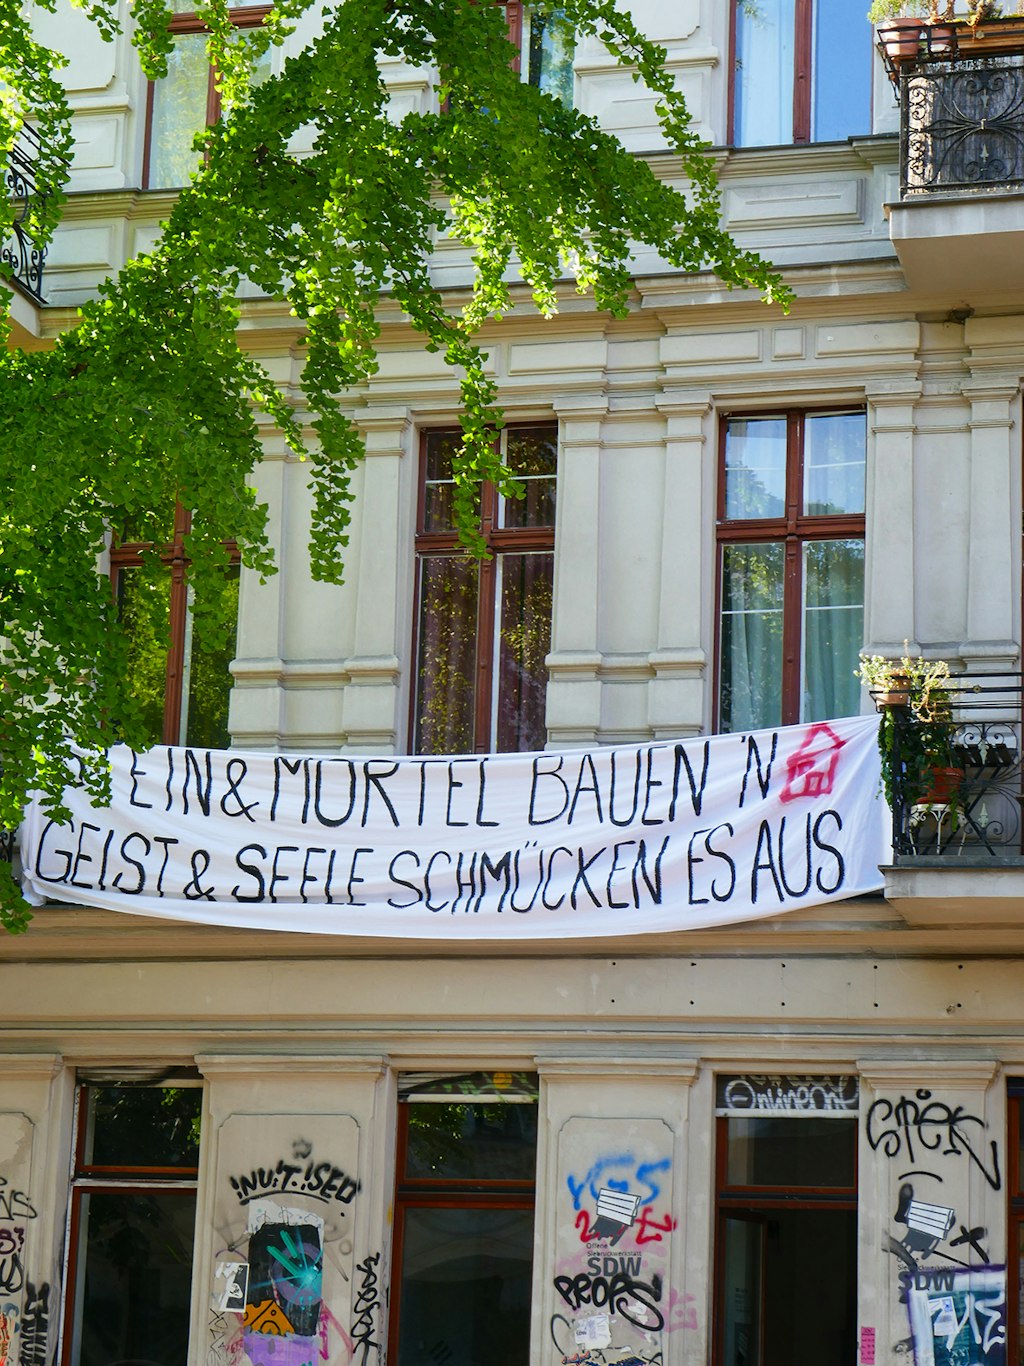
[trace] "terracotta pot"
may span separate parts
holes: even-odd
[[[922,30],[927,27],[921,19],[907,16],[897,16],[884,21],[878,25],[879,40],[888,58],[896,64],[916,58],[920,50]]]
[[[871,694],[876,710],[880,711],[895,708],[908,706],[908,693],[899,689],[890,691],[878,692]]]
[[[890,688],[885,690],[873,691],[871,695],[876,709],[880,711],[893,708],[905,707],[909,705],[910,693],[909,679],[901,672],[893,670],[890,675]]]
[[[927,29],[926,54],[944,55],[954,50],[956,38],[953,24],[932,24]]]
[[[935,767],[930,771],[928,788],[920,798],[919,804],[930,806],[950,804],[958,795],[965,776],[963,769],[952,767]]]

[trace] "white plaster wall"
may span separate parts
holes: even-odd
[[[0,1245],[0,1310],[10,1342],[10,1360],[51,1360],[61,1325],[63,1248],[68,1196],[73,1087],[58,1055],[42,1051],[0,1054]],[[33,1358],[32,1351],[46,1354]]]
[[[622,326],[593,315],[587,328],[576,310],[547,323],[518,314],[489,346],[510,421],[554,415],[560,430],[555,599],[548,692],[549,739],[553,746],[692,733],[711,725],[715,626],[715,501],[719,424],[730,413],[833,403],[868,408],[866,644],[900,651],[904,642],[976,667],[1014,667],[1019,642],[1019,384],[1008,357],[1024,354],[1024,319],[969,320],[978,346],[968,346],[963,323],[921,322],[900,302],[869,311],[862,297],[816,298],[810,288],[787,319],[761,305],[683,304],[677,286],[663,280],[647,306]],[[306,564],[307,503],[302,466],[286,467],[287,515],[274,513],[284,572],[264,588],[246,588],[232,730],[240,743],[402,750],[407,744],[413,570],[412,539],[419,433],[455,419],[458,407],[452,381],[415,347],[393,343],[357,414],[371,453],[355,480],[356,498],[344,590],[311,585]],[[264,676],[262,660],[273,658],[279,677]]]
[[[572,1332],[602,1307],[589,1302],[607,1254],[589,1237],[602,1187],[640,1196],[637,1218],[609,1256],[640,1258],[628,1273],[642,1286],[622,1301],[610,1327],[612,1344],[675,1366],[700,1366],[708,1360],[714,1305],[715,1078],[720,1074],[799,1078],[831,1073],[859,1077],[858,1326],[875,1334],[877,1362],[896,1362],[910,1332],[900,1276],[908,1264],[891,1247],[909,1236],[901,1188],[911,1181],[915,1199],[951,1210],[956,1218],[931,1251],[916,1250],[927,1281],[976,1256],[954,1241],[968,1228],[995,1267],[1005,1262],[1005,1079],[1024,1071],[1024,1033],[1016,963],[872,957],[845,960],[824,954],[807,959],[698,957],[635,959],[365,961],[24,963],[0,967],[8,1037],[44,1039],[60,1051],[8,1053],[0,1061],[5,1107],[0,1119],[0,1224],[25,1228],[27,1277],[59,1287],[72,1142],[70,1101],[75,1065],[195,1062],[205,1080],[189,1366],[229,1357],[242,1323],[210,1309],[217,1260],[249,1255],[251,1193],[324,1218],[324,1301],[328,1362],[340,1366],[350,1360],[355,1298],[367,1257],[378,1280],[374,1327],[383,1350],[390,1283],[397,1075],[404,1071],[521,1068],[538,1071],[541,1082],[531,1366],[555,1366],[574,1350]],[[307,1181],[306,1164],[330,1164],[332,1188]],[[56,1289],[49,1303],[52,1353],[61,1307]]]
[[[124,7],[124,32],[105,44],[81,12],[62,0],[55,15],[36,10],[39,37],[68,55],[64,76],[73,108],[76,145],[70,187],[74,197],[48,257],[47,294],[52,303],[75,305],[94,294],[99,279],[118,270],[128,257],[151,244],[172,199],[162,192],[146,192],[115,200],[111,192],[134,190],[141,184],[147,86],[130,40],[131,22]],[[893,196],[895,140],[854,139],[848,146],[735,151],[722,167],[725,222],[743,246],[761,250],[781,264],[892,257],[881,205]],[[700,135],[719,147],[725,142],[727,119],[728,7],[717,0],[691,0],[673,7],[635,0],[631,11],[642,29],[667,48],[667,64],[686,95]],[[620,137],[630,150],[650,155],[657,174],[680,184],[677,160],[666,150],[648,91],[615,65],[596,39],[582,42],[576,59],[578,107]],[[388,59],[382,65],[395,115],[435,108],[434,73]],[[440,242],[433,274],[443,288],[468,281],[467,259],[459,244]],[[320,31],[320,14],[313,11],[302,18],[282,49],[273,54],[274,70]],[[892,132],[891,111],[885,113],[886,83],[877,64],[876,128]],[[644,252],[637,257],[637,271],[650,275],[665,265]],[[312,129],[296,137],[298,151],[311,144]]]

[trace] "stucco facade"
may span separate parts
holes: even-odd
[[[377,1366],[388,1350],[401,1080],[411,1074],[529,1073],[537,1086],[536,1192],[528,1330],[530,1366],[575,1361],[686,1366],[776,1362],[737,1341],[734,1324],[758,1318],[723,1304],[727,1125],[746,1114],[855,1120],[855,1307],[841,1343],[792,1348],[795,1366],[1008,1362],[1007,1331],[1019,1315],[1015,1078],[1024,1078],[1022,870],[1006,858],[902,863],[888,874],[887,893],[715,930],[511,946],[439,946],[177,924],[57,904],[38,911],[27,936],[0,941],[0,1238],[0,1304],[19,1366],[76,1361],[68,1270],[76,1086],[184,1076],[202,1087],[187,1366],[245,1362],[240,1313],[211,1307],[219,1266],[254,1236],[240,1179],[322,1220],[322,1302],[315,1357],[335,1366]],[[694,737],[716,728],[718,498],[722,422],[748,414],[832,408],[866,413],[864,647],[871,653],[940,655],[968,673],[1021,667],[1021,380],[1024,373],[1024,291],[1016,196],[899,205],[899,114],[881,62],[874,63],[872,130],[839,143],[728,148],[730,22],[723,0],[634,1],[633,15],[666,51],[719,163],[727,228],[781,266],[796,298],[788,315],[638,253],[631,315],[614,321],[566,288],[558,316],[539,320],[525,298],[485,339],[509,423],[557,422],[558,488],[545,730],[549,749]],[[307,474],[270,429],[259,479],[281,572],[263,585],[243,573],[230,722],[233,747],[301,753],[403,754],[410,746],[417,492],[421,433],[458,421],[457,381],[395,315],[383,326],[378,374],[349,401],[365,439],[344,588],[312,582],[307,564]],[[18,341],[44,347],[104,279],[153,240],[171,196],[140,189],[147,87],[125,36],[104,45],[77,11],[39,17],[41,38],[67,50],[77,141],[69,204],[46,263],[46,307],[14,302]],[[679,165],[661,145],[650,101],[593,45],[576,51],[576,100],[670,181]],[[278,304],[254,296],[244,301],[241,338],[283,384],[299,384],[295,323]],[[614,1245],[592,1235],[601,1190],[643,1194],[642,1211]],[[824,1243],[802,1262],[792,1322],[826,1294],[837,1250]],[[430,106],[432,74],[391,63],[384,68],[397,112]],[[434,275],[457,302],[468,268],[459,245],[440,241]],[[281,1165],[330,1162],[332,1190],[282,1185]],[[937,1211],[941,1233],[914,1241],[913,1199]],[[428,1344],[416,1361],[465,1366]]]

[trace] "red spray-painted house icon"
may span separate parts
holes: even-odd
[[[841,740],[827,723],[819,723],[810,728],[802,744],[786,759],[787,781],[780,793],[780,800],[786,802],[802,798],[814,798],[831,793],[839,761],[840,751],[847,741]]]

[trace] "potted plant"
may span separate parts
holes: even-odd
[[[867,19],[878,28],[879,39],[887,57],[898,66],[900,62],[910,60],[917,56],[920,48],[925,16],[937,10],[937,0],[930,7],[926,0],[873,0]]]
[[[926,56],[956,53],[971,57],[1001,51],[1024,52],[1024,35],[1021,30],[1021,19],[1024,15],[1024,0],[1019,0],[1015,14],[1004,18],[1000,0],[966,0],[966,6],[960,13],[956,13],[956,0],[913,0],[874,0],[867,16],[878,28],[880,42],[892,69],[897,71],[901,64]]]
[[[883,793],[891,808],[897,795],[905,807],[951,807],[955,828],[964,773],[958,763],[953,743],[953,690],[947,661],[911,658],[907,652],[899,659],[862,655],[857,675],[868,688],[881,714],[879,741]]]

